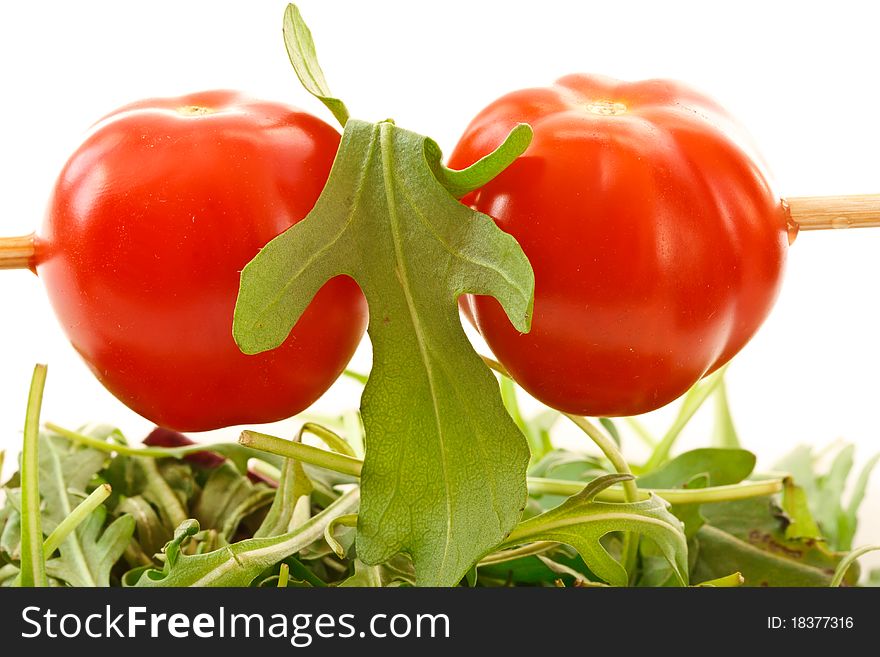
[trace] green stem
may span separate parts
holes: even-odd
[[[175,447],[134,447],[119,443],[106,442],[62,427],[48,421],[44,426],[49,430],[70,441],[79,444],[105,452],[131,456],[157,458],[170,458],[181,459],[192,454],[202,452],[215,452],[222,455],[230,443],[198,444]],[[300,438],[304,433],[309,433],[319,438],[329,447],[336,452],[349,456],[354,457],[354,450],[342,437],[329,429],[313,422],[306,422],[299,431]],[[243,441],[239,441],[242,445],[248,445]],[[266,449],[262,451],[272,452]]]
[[[745,581],[743,575],[739,572],[735,572],[729,575],[714,579],[705,581],[694,586],[698,587],[721,588],[733,588],[742,586]]]
[[[302,436],[307,432],[321,439],[331,450],[350,457],[356,457],[355,451],[346,440],[331,430],[319,424],[307,422],[300,429],[296,442],[300,444]]]
[[[619,474],[632,475],[629,465],[615,442],[591,422],[583,417],[562,413],[577,426],[596,444]],[[622,559],[624,567],[630,578],[630,583],[634,582],[638,557],[638,547],[639,535],[628,531],[623,537]],[[623,482],[623,490],[626,502],[631,503],[638,501],[639,497],[638,488],[634,478]]]
[[[73,431],[69,430],[50,422],[46,422],[44,426],[50,431],[72,442],[104,452],[130,456],[161,458],[173,458],[180,459],[192,453],[208,451],[212,451],[211,446],[207,445],[190,445],[172,448],[156,447],[132,447],[121,443],[107,442]]]
[[[511,549],[499,551],[488,555],[481,560],[478,565],[484,566],[507,562],[520,558],[540,554],[558,545],[558,543],[551,541],[539,541],[524,545]]]
[[[352,527],[356,527],[358,518],[357,514],[348,514],[339,516],[328,523],[324,531],[324,538],[330,547],[339,558],[344,558],[345,554],[345,550],[341,543],[336,539],[333,533],[337,526]]]
[[[652,493],[663,498],[671,504],[695,504],[719,502],[762,497],[780,492],[783,488],[782,479],[769,479],[700,489],[636,489],[637,499],[648,499]],[[282,456],[358,478],[364,463],[361,459],[349,457],[325,450],[250,431],[244,431],[240,440],[247,440],[249,446]],[[579,493],[585,486],[584,482],[533,477],[527,477],[529,492],[534,495],[551,495],[570,496]],[[596,500],[617,503],[631,501],[631,493],[619,487],[613,486],[598,492]]]
[[[282,562],[280,569],[278,581],[278,588],[285,588],[288,586],[289,578],[289,567],[287,563]]]
[[[360,476],[364,461],[354,457],[334,452],[256,432],[246,430],[240,435],[239,443],[253,448],[307,463],[356,477]]]
[[[638,491],[640,500],[648,499],[652,494],[662,498],[673,505],[714,503],[762,497],[778,493],[783,490],[783,479],[771,479],[697,489],[661,489],[643,488]],[[528,481],[530,493],[534,495],[550,494],[548,495],[570,496],[579,493],[585,486],[582,482],[530,477]],[[596,499],[600,501],[616,503],[628,501],[624,490],[613,485],[597,494]]]
[[[845,576],[850,567],[862,556],[873,551],[880,551],[880,545],[872,545],[862,547],[852,551],[844,557],[838,565],[835,571],[830,587],[835,588],[839,587],[842,583]]]
[[[110,484],[103,484],[97,488],[57,525],[43,543],[43,555],[45,560],[49,559],[54,552],[77,527],[88,518],[90,514],[102,504],[109,496],[112,491]]]
[[[632,475],[629,465],[620,451],[616,443],[596,426],[586,418],[565,413],[562,414],[577,426],[596,444],[618,473]],[[624,482],[623,486],[627,502],[634,502],[638,500],[638,488],[633,478]]]
[[[21,461],[21,555],[19,584],[26,587],[42,587],[48,585],[43,554],[43,535],[41,523],[39,479],[39,455],[38,451],[39,439],[40,413],[47,372],[46,365],[39,364],[34,367],[27,405]]]
[[[244,431],[240,439],[241,443],[257,449],[355,477],[360,477],[364,460],[251,431]],[[772,479],[698,489],[638,489],[638,499],[646,499],[653,493],[673,504],[698,504],[746,499],[774,494],[783,491],[782,477]],[[195,451],[211,451],[211,445],[187,446],[183,448],[137,448],[100,441],[46,422],[46,428],[65,438],[108,452],[114,452],[120,447],[123,453],[135,456],[143,456],[180,458]],[[571,496],[581,491],[586,484],[576,481],[528,477],[529,492],[534,495],[550,495]],[[626,502],[627,493],[619,487],[611,487],[600,492],[596,499],[608,502]],[[261,464],[259,471],[269,474],[274,480],[280,476],[277,470],[266,464]]]
[[[725,366],[694,386],[686,395],[676,418],[672,425],[655,448],[644,467],[644,471],[648,472],[657,468],[668,459],[670,452],[681,432],[696,412],[722,381],[726,366]]]

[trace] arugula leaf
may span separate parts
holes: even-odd
[[[784,532],[790,521],[770,497],[703,505],[702,512],[708,522],[697,532],[698,556],[692,572],[693,579],[700,581],[714,579],[738,571],[744,576],[746,586],[829,586],[834,570],[844,555],[830,551],[823,542],[810,539],[787,539]],[[857,568],[851,568],[846,582],[853,584],[858,578]]]
[[[787,478],[784,483],[784,487],[782,499],[782,508],[789,520],[788,524],[785,529],[785,539],[806,539],[823,540],[823,537],[817,525],[810,512],[805,491],[796,485],[792,479]]]
[[[547,453],[529,469],[530,477],[547,478],[576,482],[585,482],[608,473],[601,461],[587,454],[561,449],[556,449]],[[555,507],[562,503],[571,493],[563,495],[544,494],[539,496],[535,502],[542,511]],[[579,488],[572,492],[578,492]]]
[[[756,462],[756,456],[748,451],[736,448],[699,448],[684,453],[637,480],[638,485],[643,488],[674,489],[694,489],[737,484],[742,481],[752,473]],[[700,512],[701,504],[674,504],[669,510],[684,523],[686,536],[691,539],[705,522]],[[658,578],[664,566],[659,562],[654,570]],[[672,573],[668,572],[664,579],[671,577]],[[648,585],[648,580],[643,580],[643,584]]]
[[[130,515],[135,520],[135,535],[138,549],[148,558],[159,552],[162,548],[172,537],[171,533],[162,522],[152,505],[139,495],[132,497],[127,497],[118,504],[115,510],[117,513]]]
[[[735,484],[743,480],[751,474],[757,461],[754,454],[746,450],[735,448],[700,448],[683,453],[657,469],[637,479],[638,487],[643,488],[676,488],[685,487],[688,482],[698,475],[705,475],[708,479],[707,485],[716,486]]]
[[[297,6],[289,3],[285,11],[283,23],[283,36],[291,63],[301,83],[307,91],[322,101],[343,127],[349,118],[348,110],[340,99],[333,97],[317,59],[313,39],[310,30],[304,21]]]
[[[651,539],[672,568],[680,585],[686,585],[688,580],[687,546],[681,522],[667,510],[668,504],[656,496],[634,503],[611,503],[595,501],[595,496],[610,485],[628,479],[623,475],[606,475],[595,480],[585,487],[583,491],[573,496],[557,507],[519,524],[500,547],[510,547],[536,541],[554,541],[564,543],[575,548],[591,571],[604,581],[617,586],[626,586],[628,579],[625,568],[609,554],[599,539],[612,532],[619,531],[634,532]]]
[[[46,567],[49,575],[75,587],[106,587],[110,585],[110,571],[125,551],[134,533],[135,521],[131,515],[123,515],[104,528],[107,511],[105,507],[99,506],[59,548],[60,556],[47,562]]]
[[[256,538],[276,536],[294,530],[299,520],[297,510],[305,507],[304,515],[308,510],[309,500],[313,487],[305,471],[301,462],[287,458],[284,462],[275,495],[269,510],[261,525],[254,534]]]
[[[20,547],[21,543],[21,502],[19,489],[6,489],[6,501],[4,506],[0,511],[0,563],[8,563],[19,562],[21,557]]]
[[[192,517],[198,521],[202,529],[218,529],[223,542],[231,540],[240,522],[248,515],[270,504],[276,492],[262,483],[254,484],[245,476],[241,475],[231,463],[226,462],[211,470],[207,480],[192,509]]]
[[[827,472],[819,472],[817,468],[818,456],[814,455],[812,447],[802,445],[794,449],[775,465],[775,469],[789,472],[799,487],[803,488],[810,510],[823,536],[831,547],[843,551],[851,549],[858,522],[858,510],[864,498],[871,474],[880,459],[880,454],[875,455],[865,463],[849,493],[849,503],[843,500],[854,462],[854,445],[845,445],[837,451]]]
[[[47,562],[47,573],[73,586],[109,586],[109,571],[124,551],[134,531],[135,521],[127,515],[117,519],[102,533],[107,512],[104,507],[98,507],[89,518],[61,543],[58,550],[60,556]],[[40,438],[40,480],[44,509],[42,513],[44,529],[50,532],[69,515],[85,493],[90,482],[103,467],[107,457],[103,452],[73,444],[56,435],[42,434]],[[93,439],[104,440],[110,436],[112,429],[98,425],[89,431]]]
[[[850,550],[852,546],[858,523],[858,512],[865,496],[872,472],[880,460],[880,452],[866,462],[859,474],[850,493],[850,499],[838,522],[839,533],[836,547],[841,550]]]
[[[189,555],[182,553],[181,545],[199,532],[198,521],[188,519],[176,530],[174,539],[165,547],[165,563],[163,569],[140,569],[126,576],[124,583],[141,587],[222,586],[247,586],[265,570],[321,538],[328,523],[336,517],[349,513],[358,505],[359,491],[356,487],[342,496],[336,501],[293,531],[275,537],[247,539],[204,554]]]
[[[479,556],[502,540],[517,520],[526,500],[525,473],[529,456],[524,437],[503,408],[497,382],[473,350],[461,326],[455,299],[465,292],[498,297],[517,329],[528,330],[532,307],[533,277],[527,260],[514,239],[497,228],[491,219],[457,202],[433,175],[440,151],[428,139],[388,123],[370,124],[350,119],[328,182],[310,215],[268,244],[243,271],[232,332],[243,351],[253,353],[279,346],[318,289],[334,275],[348,274],[360,283],[370,307],[369,333],[373,346],[373,368],[361,398],[367,445],[362,481],[363,493],[357,540],[360,559],[375,565],[402,551],[412,554],[420,585],[455,585]]]

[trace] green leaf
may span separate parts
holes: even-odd
[[[118,519],[102,534],[106,511],[105,507],[100,507],[89,515],[88,519],[59,545],[59,557],[49,562],[51,575],[73,586],[109,586],[109,572],[115,562],[123,552],[134,531],[134,519],[124,516]],[[42,434],[40,438],[40,459],[41,487],[45,507],[43,515],[45,529],[50,532],[67,517],[85,495],[86,488],[105,463],[106,455],[100,451],[75,445],[56,435]],[[95,427],[95,440],[104,440],[110,435],[105,427]],[[123,536],[125,541],[117,554]],[[106,561],[113,556],[113,561]]]
[[[226,462],[211,471],[192,510],[192,517],[198,521],[201,529],[217,529],[223,541],[230,541],[243,518],[270,504],[277,493],[262,483],[254,484],[248,477],[241,475],[231,463]]]
[[[182,553],[181,546],[199,531],[198,521],[189,520],[182,524],[175,533],[175,539],[165,547],[165,564],[162,570],[148,569],[136,571],[137,578],[126,576],[126,582],[141,587],[178,587],[185,586],[240,587],[247,586],[264,571],[321,538],[328,523],[337,516],[351,512],[357,506],[359,490],[355,488],[293,531],[276,537],[247,539],[207,553],[191,555]]]
[[[184,496],[174,489],[162,475],[160,469],[154,459],[141,457],[133,459],[132,467],[141,473],[138,478],[143,480],[143,488],[138,491],[157,509],[164,524],[169,528],[177,527],[189,517]]]
[[[317,58],[313,39],[310,30],[304,21],[297,6],[289,3],[285,11],[283,23],[283,33],[285,45],[290,61],[298,78],[305,89],[325,104],[340,124],[345,126],[349,116],[349,112],[343,102],[332,95]]]
[[[854,464],[855,445],[846,445],[835,457],[828,473],[818,478],[818,484],[822,494],[817,497],[815,515],[831,545],[838,545],[838,541],[841,519],[844,515],[843,504],[843,497],[847,480]]]
[[[700,511],[702,504],[678,504],[670,507],[670,511],[684,524],[684,529],[686,537],[691,540],[699,529],[704,524],[705,519]],[[691,490],[706,488],[709,486],[709,477],[705,474],[700,474],[693,477],[684,487]]]
[[[69,514],[56,527],[43,542],[44,559],[49,559],[58,548],[63,541],[83,523],[87,520],[96,509],[101,506],[110,495],[111,487],[105,483],[99,486]]]
[[[529,330],[534,282],[531,267],[515,240],[497,228],[491,218],[471,210],[455,200],[434,176],[440,150],[428,139],[385,122],[373,125],[350,119],[326,187],[309,216],[269,243],[243,271],[234,320],[233,335],[244,352],[254,353],[279,346],[320,287],[333,276],[350,275],[360,284],[370,307],[369,333],[373,348],[373,368],[362,397],[361,407],[368,445],[362,477],[363,494],[357,540],[359,557],[367,564],[379,564],[402,550],[412,555],[420,585],[456,585],[478,557],[503,539],[517,521],[526,499],[525,473],[529,456],[525,439],[503,408],[497,382],[470,345],[461,326],[456,301],[464,292],[496,296],[519,331]]]
[[[560,480],[578,482],[585,482],[607,473],[600,461],[586,454],[560,449],[556,449],[548,453],[530,468],[529,473],[532,477],[549,478]],[[560,505],[570,494],[560,495],[545,494],[540,496],[537,502],[543,511]]]
[[[585,481],[605,473],[601,461],[587,454],[561,449],[557,449],[548,453],[529,470],[530,476],[561,479],[571,481]]]
[[[808,539],[820,540],[824,539],[810,512],[806,495],[803,489],[795,485],[793,479],[785,479],[782,501],[782,508],[790,521],[785,530],[785,539]]]
[[[20,501],[20,489],[6,489],[6,503],[0,513],[0,563],[8,563],[19,562],[21,557],[21,524]],[[17,504],[13,504],[13,496],[15,495]]]
[[[686,452],[653,471],[638,478],[637,483],[640,488],[682,488],[697,475],[707,475],[709,486],[719,486],[739,483],[752,473],[756,460],[755,455],[747,450],[723,448],[701,448]]]
[[[158,553],[171,538],[171,532],[162,522],[153,507],[142,496],[126,497],[116,508],[116,513],[129,515],[134,519],[136,528],[135,533],[139,547],[148,557]]]
[[[59,548],[60,556],[47,562],[47,571],[49,575],[75,587],[106,587],[110,585],[110,571],[123,554],[130,541],[135,529],[135,521],[132,516],[126,515],[119,517],[104,529],[107,509],[100,505]]]
[[[440,164],[441,159],[439,152],[434,160],[435,164],[435,173],[439,182],[456,198],[460,198],[484,186],[510,165],[521,155],[525,152],[531,141],[533,134],[531,127],[527,124],[519,123],[513,128],[499,147],[470,166],[462,170],[452,170]],[[432,147],[434,142],[429,142]]]
[[[859,474],[850,495],[850,500],[838,524],[839,532],[837,548],[845,551],[851,549],[858,522],[858,511],[864,499],[869,481],[873,471],[880,459],[880,452],[866,462]]]
[[[692,572],[693,580],[702,581],[722,577],[736,571],[742,573],[746,586],[829,586],[834,570],[844,555],[830,551],[822,542],[809,539],[790,540],[784,536],[789,520],[776,505],[772,498],[765,497],[739,501],[702,505],[702,512],[707,522],[696,535],[698,557]],[[857,574],[851,573],[851,577],[857,578]]]
[[[876,455],[865,464],[852,487],[848,504],[843,500],[854,462],[854,446],[845,444],[835,455],[829,470],[825,473],[817,472],[817,464],[820,460],[809,446],[799,446],[776,464],[775,469],[789,472],[799,487],[803,488],[810,510],[824,538],[832,548],[843,551],[851,549],[858,522],[858,510],[863,500],[871,474],[880,457]]]
[[[18,580],[19,572],[20,572],[18,567],[12,564],[6,564],[0,568],[0,587],[6,587],[16,585]]]
[[[575,548],[591,571],[604,581],[617,586],[625,586],[628,580],[625,568],[610,555],[600,541],[607,534],[617,531],[634,532],[652,540],[672,568],[680,585],[687,585],[687,546],[681,522],[669,512],[667,503],[656,496],[636,503],[611,503],[595,501],[594,496],[612,484],[628,478],[623,475],[608,475],[594,480],[580,493],[573,496],[557,507],[519,524],[500,547],[510,547],[536,541],[554,541],[567,544]]]
[[[275,495],[269,510],[261,525],[254,534],[256,538],[276,536],[294,530],[298,522],[297,509],[308,505],[310,495],[313,489],[312,484],[304,470],[301,462],[287,458],[284,462]]]
[[[700,587],[721,588],[733,588],[742,586],[745,582],[741,573],[736,572],[729,575],[706,581],[700,583],[694,586]]]
[[[818,496],[818,486],[814,469],[814,460],[811,447],[804,445],[799,445],[780,460],[774,466],[774,470],[789,473],[797,485],[803,488],[811,501]]]

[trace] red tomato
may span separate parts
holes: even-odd
[[[56,184],[37,246],[37,269],[68,338],[106,388],[136,412],[162,426],[177,430],[199,431],[236,424],[275,421],[295,414],[313,403],[341,373],[364,333],[368,311],[361,291],[351,278],[335,277],[320,290],[281,348],[249,357],[240,352],[232,337],[232,319],[241,270],[269,240],[303,218],[312,208],[325,183],[339,143],[339,133],[318,118],[288,106],[253,100],[232,92],[216,91],[175,98],[146,100],[122,108],[101,120],[66,164]]]
[[[769,312],[779,289],[788,243],[786,213],[736,123],[711,100],[678,83],[659,80],[631,83],[584,75],[570,75],[551,87],[516,91],[492,103],[472,121],[449,161],[452,168],[464,168],[497,147],[516,122],[528,122],[535,132],[532,144],[521,159],[469,199],[475,208],[494,217],[498,225],[518,240],[536,272],[535,311],[530,334],[518,334],[492,297],[467,299],[475,324],[498,359],[527,391],[556,410],[594,416],[636,415],[659,407],[678,397],[703,376],[724,364],[747,343]]]

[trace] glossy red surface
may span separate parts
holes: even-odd
[[[320,290],[281,348],[250,357],[241,353],[232,339],[232,319],[241,268],[271,239],[307,215],[324,186],[339,143],[339,133],[318,118],[285,105],[253,100],[232,92],[216,91],[177,98],[151,99],[122,108],[100,121],[60,173],[37,244],[37,269],[67,337],[105,387],[136,412],[166,428],[193,431],[278,420],[302,411],[326,390],[346,366],[365,330],[368,309],[360,290],[351,278],[335,277]]]
[[[660,80],[631,83],[585,75],[570,75],[550,87],[513,92],[489,105],[472,121],[450,159],[451,168],[464,168],[495,148],[518,121],[531,124],[535,137],[523,157],[467,201],[517,239],[534,267],[536,282],[534,318],[530,334],[520,334],[510,325],[498,303],[490,297],[468,298],[463,302],[493,352],[527,391],[554,409],[591,416],[636,415],[659,407],[677,398],[703,376],[724,364],[748,342],[769,313],[779,288],[788,244],[785,214],[745,136],[732,119],[711,100],[678,83]]]

